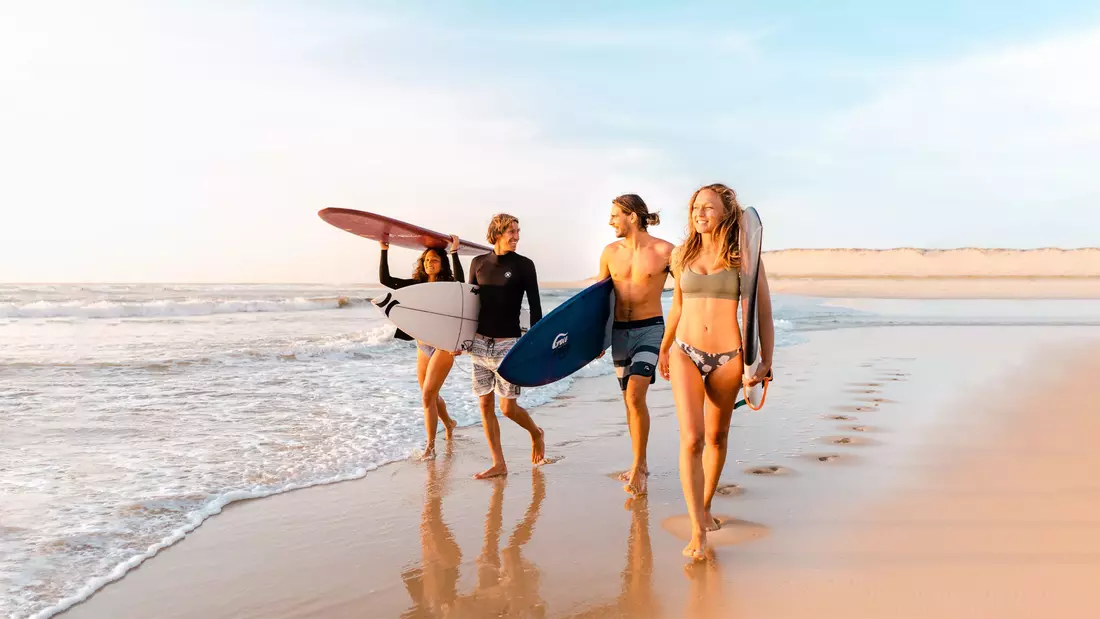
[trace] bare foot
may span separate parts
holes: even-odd
[[[453,439],[453,432],[457,425],[457,421],[450,419],[444,422],[445,428],[445,440],[449,442]]]
[[[690,558],[694,561],[702,561],[706,559],[707,546],[706,539],[706,531],[698,531],[693,534],[692,539],[682,552],[684,556]]]
[[[500,465],[495,465],[486,470],[476,474],[472,477],[475,479],[485,479],[507,475],[507,469],[506,465],[502,464]]]
[[[435,451],[434,446],[430,447],[426,447],[421,455],[418,459],[421,461],[425,461],[434,460],[437,455]]]
[[[721,522],[716,518],[712,516],[709,510],[707,510],[704,515],[703,522],[707,532],[719,530],[721,527]]]
[[[545,450],[544,431],[539,427],[537,436],[532,436],[532,463],[538,465],[546,463]]]
[[[647,494],[647,479],[649,475],[645,469],[637,468],[628,473],[623,474],[627,477],[624,489],[625,491],[635,496],[643,496]]]

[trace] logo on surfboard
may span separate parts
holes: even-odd
[[[569,349],[568,332],[560,333],[553,339],[552,348],[553,354],[559,359],[564,358],[568,353]]]
[[[387,318],[394,307],[400,304],[400,302],[396,300],[392,300],[392,293],[387,293],[385,297],[381,299],[376,299],[372,300],[372,303],[383,310]]]

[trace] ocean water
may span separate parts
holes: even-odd
[[[284,285],[0,285],[0,617],[47,617],[74,604],[181,537],[229,503],[308,486],[361,477],[381,465],[414,455],[424,439],[413,344],[392,339],[393,329],[368,302],[381,289],[358,286]],[[938,305],[933,302],[850,301],[776,297],[777,346],[797,344],[808,330],[887,324],[941,324],[1001,322],[1027,324],[1040,314],[1072,325],[1100,322],[1100,305],[1020,306],[1020,302]],[[442,391],[450,413],[464,427],[480,421],[476,401],[470,393],[470,359],[461,355]],[[559,383],[524,391],[519,403],[533,409],[569,389],[575,378],[613,373],[609,355]],[[575,291],[546,290],[541,301],[548,311]]]

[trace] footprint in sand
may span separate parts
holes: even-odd
[[[845,421],[854,420],[857,418],[852,416],[846,415],[828,415],[824,417],[829,420],[840,421]]]
[[[745,470],[746,473],[754,475],[782,475],[791,473],[792,471],[788,468],[776,465],[766,465],[762,466],[754,467]]]
[[[743,488],[736,484],[725,484],[717,487],[715,492],[720,495],[730,497],[743,495],[744,491]]]
[[[861,432],[873,432],[878,431],[870,426],[860,425],[848,426],[848,429],[852,431]]]
[[[763,524],[737,519],[730,516],[718,514],[713,514],[720,524],[719,530],[707,532],[707,542],[709,546],[725,546],[748,542],[764,537],[769,533],[769,528]],[[661,524],[664,529],[672,535],[685,541],[691,541],[693,527],[689,515],[684,514],[665,518]]]
[[[833,410],[850,413],[870,412],[875,410],[875,405],[862,405],[858,406],[852,405],[835,406]]]
[[[809,454],[803,454],[799,457],[819,463],[828,463],[832,464],[852,461],[854,458],[849,455],[834,453],[813,453]]]
[[[827,436],[819,438],[819,442],[833,445],[846,446],[861,446],[875,444],[873,440],[868,438],[855,436]]]
[[[852,394],[865,395],[871,395],[879,393],[878,389],[864,388],[854,388],[852,389],[845,389],[844,393]]]

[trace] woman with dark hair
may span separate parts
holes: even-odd
[[[439,394],[441,388],[453,365],[455,352],[440,350],[417,340],[417,378],[421,389],[427,437],[423,458],[427,459],[435,457],[435,442],[439,420],[444,423],[446,440],[451,440],[453,431],[457,423],[448,414],[445,402]],[[443,249],[427,248],[420,256],[415,265],[412,279],[395,278],[390,275],[388,263],[388,243],[381,240],[381,255],[379,265],[379,283],[394,290],[419,283],[453,281],[463,282],[465,277],[457,252],[460,238],[452,234],[449,248],[450,264]],[[413,338],[399,330],[394,334],[398,339],[409,340]]]

